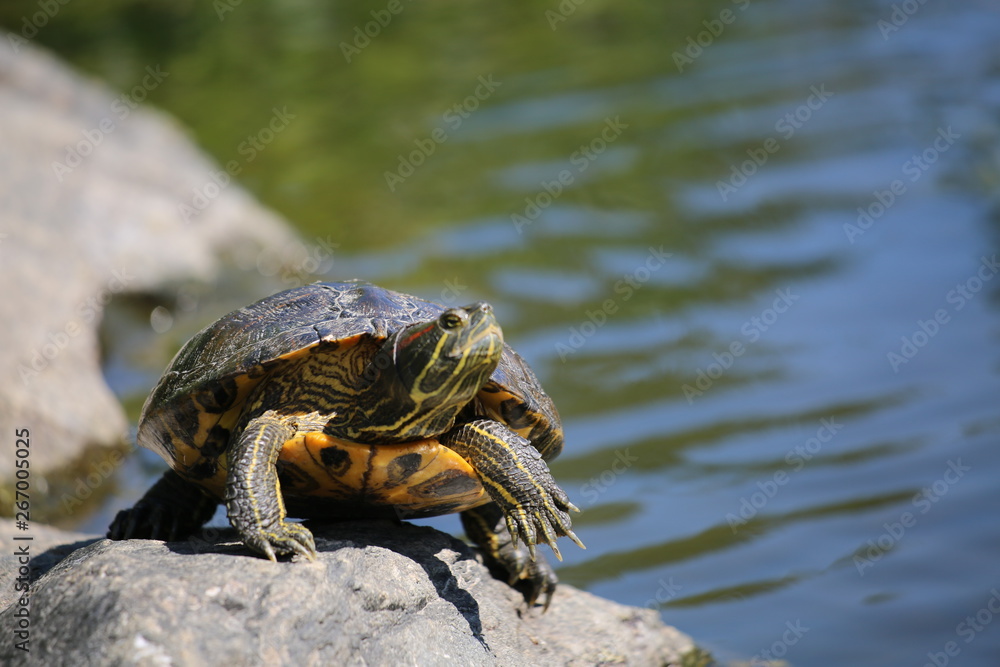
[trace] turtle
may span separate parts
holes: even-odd
[[[546,610],[559,580],[535,545],[547,543],[561,561],[556,539],[563,535],[585,548],[573,531],[569,512],[578,510],[556,483],[546,463],[561,452],[565,440],[558,412],[528,364],[506,342],[489,303],[450,307],[360,281],[319,282],[286,290],[229,313],[191,338],[176,354],[143,406],[136,435],[139,444],[158,453],[170,467],[133,507],[119,512],[109,527],[108,538],[183,540],[199,530],[222,504],[245,547],[274,561],[280,556],[318,557],[312,532],[302,523],[288,520],[403,519],[459,513],[467,536],[478,546],[489,569],[522,592],[530,606],[544,594]]]

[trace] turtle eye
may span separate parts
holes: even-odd
[[[463,312],[455,310],[448,310],[440,316],[439,320],[442,327],[447,330],[451,330],[459,328],[465,324],[468,319],[468,315]]]

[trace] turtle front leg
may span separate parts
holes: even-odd
[[[526,546],[531,560],[535,559],[535,544],[548,543],[558,559],[562,559],[556,543],[558,536],[567,536],[582,548],[586,548],[571,529],[570,510],[579,511],[570,501],[565,492],[557,485],[540,453],[525,439],[498,422],[490,420],[477,420],[459,426],[440,438],[442,444],[454,450],[470,462],[480,477],[487,492],[502,512],[514,547],[520,539]]]
[[[558,576],[542,554],[538,554],[532,559],[524,546],[515,546],[506,525],[506,520],[500,508],[493,502],[461,513],[462,524],[468,537],[480,547],[485,563],[496,578],[503,580],[522,593],[528,606],[534,606],[540,596],[544,595],[543,612],[547,610],[558,583]]]
[[[182,478],[174,470],[168,470],[159,481],[151,487],[133,507],[119,512],[109,527],[107,537],[112,540],[141,539],[154,539],[168,541],[176,541],[185,539],[199,529],[212,518],[219,503],[204,492],[196,485]]]
[[[275,411],[271,410],[250,420],[229,453],[229,467],[226,489],[226,505],[230,521],[248,547],[276,562],[276,555],[298,553],[311,560],[316,558],[314,538],[309,530],[300,524],[287,522],[277,474],[276,462],[283,444],[295,434],[296,426],[280,418]]]

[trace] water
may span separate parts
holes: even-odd
[[[315,277],[357,277],[452,304],[484,299],[494,303],[508,340],[528,358],[564,416],[568,446],[552,470],[584,512],[576,522],[588,549],[563,548],[562,580],[624,603],[650,606],[726,660],[768,655],[799,665],[995,664],[1000,654],[998,535],[996,528],[1000,377],[997,185],[1000,180],[1000,15],[994,3],[785,2],[583,4],[551,29],[545,12],[558,4],[406,7],[347,63],[341,47],[380,5],[357,9],[306,2],[239,6],[224,17],[155,5],[118,11],[111,22],[69,5],[37,38],[124,88],[150,63],[160,62],[172,77],[150,99],[179,116],[218,160],[245,159],[238,146],[285,106],[296,118],[244,167],[241,182],[298,225],[306,239],[337,244]],[[174,348],[226,308],[207,299],[166,334],[145,333],[146,357],[112,356],[107,373],[133,414]],[[112,509],[131,503],[144,485],[123,474],[118,491],[83,527],[100,531]],[[260,297],[239,291],[237,279],[223,291],[229,306]],[[5,9],[0,18],[9,26],[28,10]],[[458,521],[448,516],[431,523],[457,533]],[[138,457],[133,466],[154,470],[156,457]]]

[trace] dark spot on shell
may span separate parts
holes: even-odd
[[[307,494],[315,492],[319,487],[319,483],[298,466],[292,463],[279,460],[276,464],[279,482],[282,488],[283,492],[293,492],[301,494]]]
[[[320,458],[323,465],[336,475],[342,474],[350,466],[350,457],[348,452],[341,448],[336,446],[329,446],[320,450]]]
[[[510,426],[516,429],[524,428],[531,425],[532,421],[529,417],[529,413],[528,406],[522,401],[512,398],[501,403],[500,408],[500,412],[505,422]]]
[[[469,493],[473,492],[479,488],[480,483],[468,475],[456,470],[450,470],[441,473],[422,483],[411,487],[410,492],[415,496],[429,498],[440,498]]]
[[[418,453],[413,452],[396,457],[387,466],[387,475],[391,485],[395,486],[404,482],[410,476],[419,469],[422,462],[422,456]]]
[[[185,475],[193,480],[209,479],[215,476],[218,470],[218,460],[215,458],[206,458],[202,457],[196,464],[186,469]]]
[[[203,410],[210,413],[223,413],[231,407],[237,396],[237,389],[235,380],[231,378],[227,378],[218,381],[203,391],[199,393],[196,400]]]
[[[201,452],[204,457],[216,458],[224,452],[229,445],[230,435],[230,431],[216,424],[209,432],[201,448]]]

